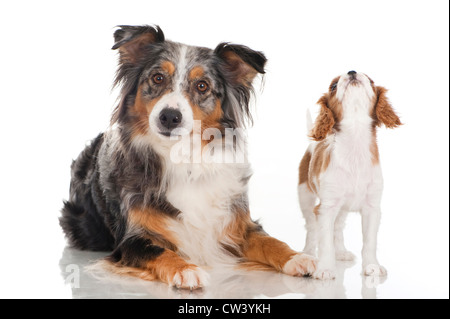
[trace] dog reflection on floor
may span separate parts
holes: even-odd
[[[211,285],[205,288],[191,291],[171,288],[163,283],[157,281],[149,282],[130,277],[122,277],[112,274],[105,278],[99,279],[95,271],[89,271],[89,265],[108,254],[99,252],[81,251],[72,248],[66,247],[63,252],[60,262],[61,275],[67,286],[71,287],[73,299],[93,299],[98,298],[121,299],[125,298],[140,299],[162,298],[166,299],[175,298],[187,298],[191,299],[202,298],[225,299],[234,298],[247,299],[258,298],[341,299],[347,298],[346,291],[344,284],[345,271],[356,264],[353,262],[337,262],[336,281],[318,281],[311,278],[297,278],[275,272],[261,271],[244,271],[234,270],[225,272],[220,269],[208,270],[211,277]],[[384,281],[382,277],[380,282],[374,282],[372,277],[362,277],[362,283],[361,294],[362,298],[376,298],[376,287]]]

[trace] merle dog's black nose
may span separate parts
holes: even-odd
[[[348,76],[349,74],[352,78],[353,77],[358,73],[356,71],[352,70],[348,72]]]
[[[179,111],[175,109],[171,108],[166,108],[161,111],[159,118],[160,122],[163,126],[164,127],[170,130],[175,128],[181,123],[182,119],[182,113]]]

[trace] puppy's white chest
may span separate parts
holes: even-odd
[[[381,173],[378,166],[374,166],[373,161],[371,147],[374,138],[370,129],[370,119],[363,118],[356,120],[342,121],[342,130],[336,137],[334,146],[333,163],[334,168],[330,173],[329,182],[335,185],[339,185],[339,188],[334,192],[336,196],[340,198],[344,201],[343,205],[346,210],[357,211],[364,205],[368,198],[369,190],[381,179]]]

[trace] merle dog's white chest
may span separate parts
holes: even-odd
[[[234,217],[232,209],[234,200],[247,190],[242,178],[247,169],[235,165],[217,164],[217,167],[205,167],[199,163],[197,166],[189,165],[188,171],[175,172],[170,180],[166,194],[167,200],[181,212],[178,219],[172,222],[170,227],[178,241],[177,246],[182,256],[199,265],[209,265],[234,261],[223,248],[221,243],[228,241],[224,230]],[[177,169],[182,171],[183,167],[178,167]]]

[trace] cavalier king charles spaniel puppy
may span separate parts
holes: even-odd
[[[402,125],[386,96],[386,89],[377,85],[365,74],[351,71],[332,80],[328,91],[319,99],[320,111],[313,127],[309,118],[310,136],[313,140],[300,163],[298,192],[301,209],[306,221],[307,236],[304,251],[314,256],[318,247],[319,262],[313,276],[317,279],[335,279],[335,260],[354,260],[354,255],[345,249],[343,235],[345,219],[349,211],[361,212],[362,219],[363,241],[362,257],[364,275],[386,276],[387,272],[379,263],[376,256],[377,236],[381,213],[380,206],[383,184],[376,136],[377,128],[383,124],[390,129]]]

